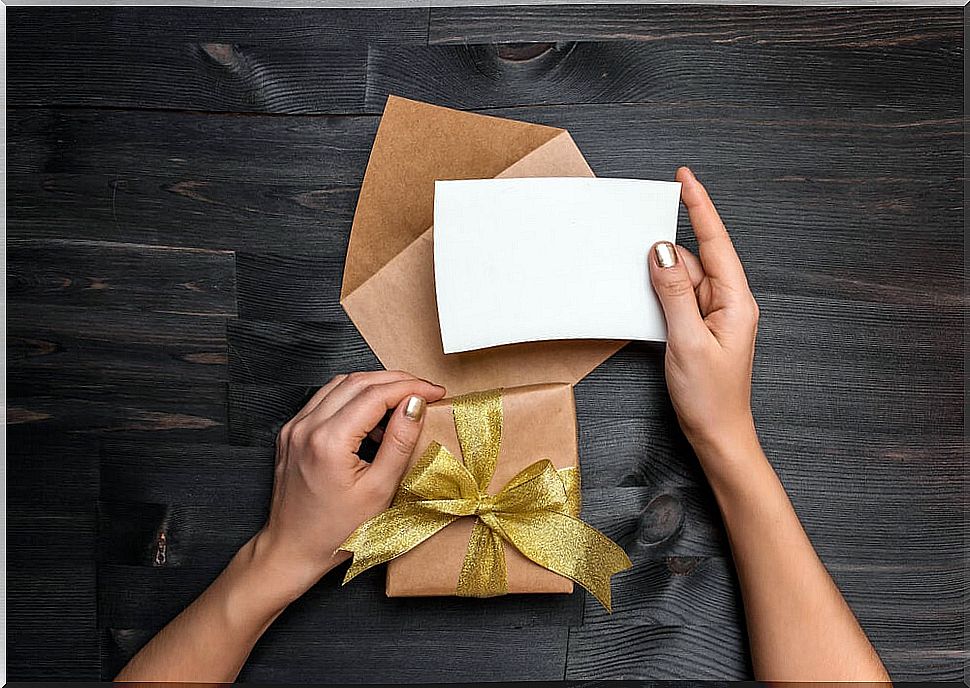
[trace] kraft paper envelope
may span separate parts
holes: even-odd
[[[501,177],[593,177],[593,173],[566,130],[462,112],[392,96],[388,99],[362,185],[346,258],[341,304],[386,369],[401,369],[446,387],[450,396],[493,388],[556,382],[574,384],[628,342],[614,340],[579,340],[526,343],[447,355],[443,353],[435,296],[432,231],[435,180]]]
[[[436,307],[432,244],[433,197],[435,180],[501,177],[592,177],[590,168],[566,130],[456,111],[392,96],[388,99],[362,185],[347,253],[341,299],[344,309],[386,369],[400,369],[445,386],[449,396],[503,387],[509,435],[501,451],[497,479],[523,461],[550,458],[558,467],[577,464],[575,413],[571,387],[627,342],[623,341],[583,340],[524,343],[448,355],[443,353]],[[389,562],[387,592],[393,596],[448,594],[456,590],[456,566],[467,548],[470,519],[459,519],[414,549]],[[531,562],[506,545],[509,592],[569,592],[573,582]],[[431,405],[412,465],[432,438],[453,446],[454,428],[447,400]]]

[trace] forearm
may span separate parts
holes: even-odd
[[[740,582],[746,616],[755,678],[761,680],[784,681],[828,680],[889,681],[885,669],[831,577],[825,569],[803,529],[783,487],[761,448],[752,424],[721,443],[698,443],[698,453],[712,486],[725,523]]]
[[[308,585],[302,582],[291,582],[262,548],[257,535],[243,546],[216,580],[188,607],[151,640],[128,664],[117,677],[115,681],[162,681],[229,682],[234,680],[256,642],[272,622]]]

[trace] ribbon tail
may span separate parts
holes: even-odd
[[[557,474],[563,483],[567,498],[567,502],[564,512],[578,519],[580,517],[581,505],[581,479],[578,467],[570,467],[557,470]]]
[[[459,517],[423,507],[420,503],[411,502],[394,506],[370,519],[357,528],[338,549],[353,552],[353,561],[343,580],[343,585],[371,567],[384,563],[405,553],[432,536]]]
[[[476,519],[458,581],[457,595],[468,597],[491,597],[508,593],[506,566],[503,541],[497,533],[480,519]]]
[[[611,613],[611,577],[619,572],[631,568],[632,564],[623,549],[600,532],[568,514],[545,510],[537,513],[525,514],[503,513],[499,515],[503,536],[525,556],[536,563],[574,581],[590,592]]]

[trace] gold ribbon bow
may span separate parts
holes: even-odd
[[[461,517],[476,516],[456,590],[458,596],[487,597],[508,593],[503,539],[535,563],[571,579],[592,593],[609,612],[611,608],[610,576],[631,566],[630,560],[618,545],[580,520],[580,484],[578,468],[556,469],[548,459],[539,460],[519,472],[495,496],[486,493],[496,465],[502,440],[503,415],[501,389],[460,396],[452,400],[454,421],[464,463],[437,442],[431,442],[416,464],[403,479],[390,508],[361,525],[339,548],[353,553],[353,561],[343,580],[344,584],[367,569],[402,555]]]

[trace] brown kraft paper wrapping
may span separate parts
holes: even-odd
[[[558,469],[577,466],[578,451],[574,404],[571,386],[559,383],[503,389],[503,438],[495,473],[487,491],[494,495],[521,470],[538,460],[548,458]],[[465,517],[451,524],[410,551],[388,563],[386,593],[390,597],[454,595],[475,517]],[[504,545],[509,593],[568,593],[573,591],[573,581],[531,562],[506,541]],[[428,406],[422,432],[410,461],[412,466],[432,440],[437,441],[458,457],[462,457],[448,398]]]

